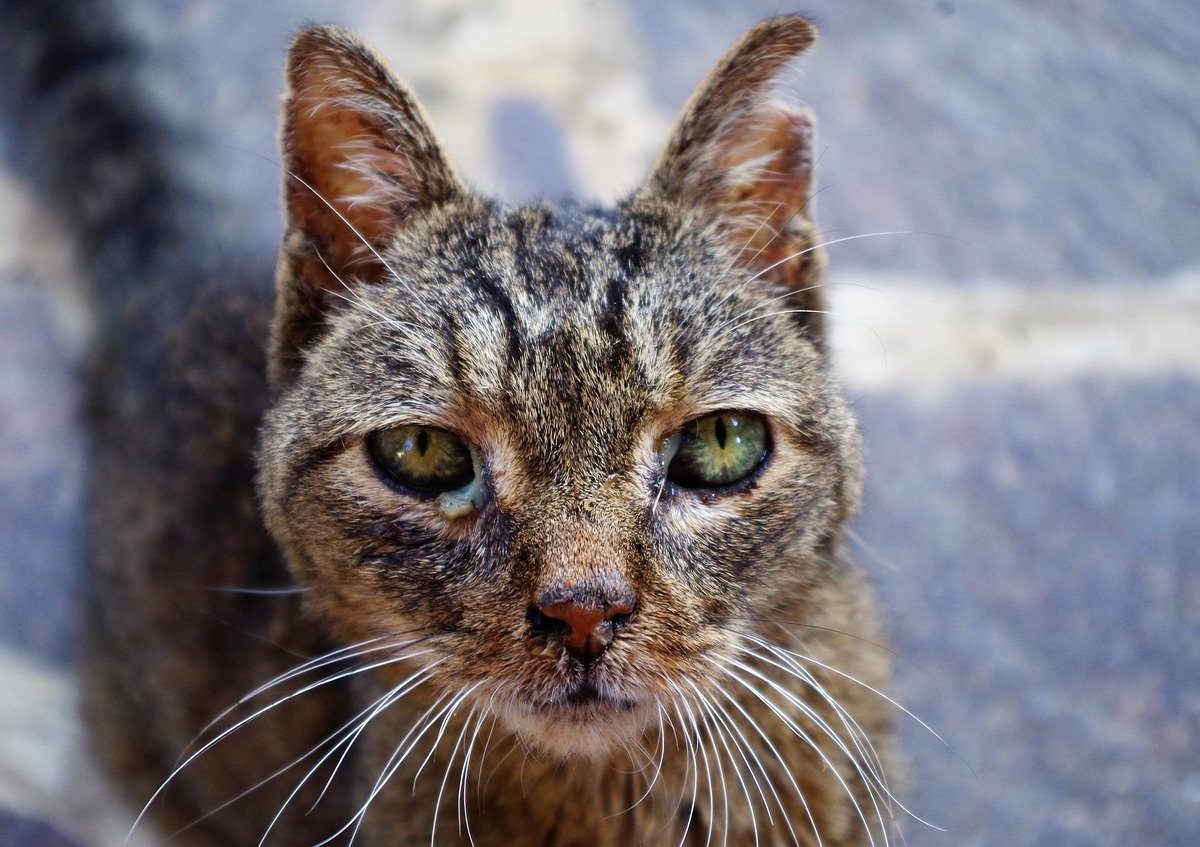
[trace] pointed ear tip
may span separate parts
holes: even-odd
[[[789,105],[787,109],[794,124],[805,129],[810,132],[815,129],[817,122],[816,112],[811,106],[805,105]]]
[[[321,25],[309,25],[297,32],[288,51],[288,70],[293,73],[300,63],[313,54],[334,51],[344,51],[347,47],[357,45],[359,40],[352,32],[339,26],[323,24]]]
[[[801,52],[812,46],[818,39],[818,29],[812,21],[799,14],[789,14],[765,19],[750,32],[754,35],[764,37],[795,53]]]

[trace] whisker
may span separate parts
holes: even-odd
[[[201,747],[174,769],[149,798],[135,819],[129,832],[130,837],[156,799],[183,769],[205,752],[243,726],[287,701],[320,687],[350,676],[426,654],[432,651],[426,650],[391,658],[362,667],[341,672],[309,684],[291,693],[256,711],[249,716],[240,720]]]
[[[722,792],[722,847],[728,847],[729,825],[729,817],[730,809],[729,805],[728,788],[724,766],[711,718],[704,706],[704,695],[694,683],[690,683],[690,687],[694,690],[696,697],[695,702],[710,742],[713,748],[713,754],[716,764]],[[715,819],[710,822],[710,838],[713,823]],[[731,758],[731,765],[734,764]]]
[[[367,808],[373,800],[383,781],[385,772],[389,775],[393,764],[398,766],[440,716],[440,712],[430,719],[430,715],[434,712],[449,698],[453,699],[449,692],[442,692],[425,711],[419,716],[396,746],[393,754],[389,757],[373,787],[371,794],[356,814],[332,834],[311,847],[323,847],[336,839],[340,835],[353,827],[351,842],[357,834],[359,823]],[[419,728],[420,732],[409,743],[409,740]]]
[[[433,818],[431,830],[430,847],[435,847],[437,826],[440,818],[442,801],[449,778],[450,773],[453,768],[454,760],[470,726],[472,720],[475,716],[477,707],[473,707],[464,720],[457,738],[447,758],[447,762],[442,779],[433,808]],[[461,817],[459,823],[461,836]],[[436,749],[437,742],[433,745]]]
[[[790,629],[809,629],[822,632],[826,632],[844,636],[880,649],[895,658],[901,659],[916,668],[922,669],[901,653],[882,643],[870,639],[852,632],[831,627],[807,623],[760,616],[746,616],[734,616],[730,619],[755,623],[769,623],[779,627],[786,632]]]
[[[433,666],[429,666],[411,675],[372,704],[371,712],[355,729],[328,751],[321,758],[295,786],[282,803],[258,842],[258,847],[263,847],[272,831],[292,801],[321,766],[340,747],[344,745],[345,749],[317,798],[306,814],[310,813],[325,795],[347,753],[359,736],[373,719],[412,690],[430,678],[430,671]],[[434,664],[440,664],[443,659]]]
[[[204,587],[206,591],[221,593],[270,596],[281,595],[292,595],[306,592],[311,589],[306,586],[268,587],[236,586],[216,586],[212,587]]]
[[[367,644],[383,640],[384,635],[373,639],[353,645],[344,646],[308,660],[260,685],[250,692],[242,696],[234,703],[223,710],[200,729],[188,743],[175,761],[176,765],[185,758],[189,750],[209,731],[240,706],[262,693],[297,676],[343,659],[336,658],[357,650]]]
[[[172,838],[179,835],[245,797],[292,769],[327,745],[337,736],[351,729],[363,716],[372,711],[379,702],[394,693],[396,689],[378,698],[315,745],[294,760],[235,796],[225,801],[174,832]],[[335,744],[333,751],[342,745],[344,739]]]
[[[657,760],[654,773],[648,784],[646,789],[633,803],[621,810],[606,817],[609,819],[621,816],[637,807],[651,794],[661,775],[662,768],[664,764],[666,751],[666,740],[662,706],[659,702],[657,706],[659,733],[659,742],[656,749],[661,751]]]
[[[688,700],[686,692],[673,685],[679,695],[688,719],[694,733],[696,747],[699,749],[704,765],[706,790],[708,797],[708,812],[706,820],[706,847],[711,844],[715,814],[715,798],[711,767],[704,739],[694,713]],[[693,808],[696,802],[693,798]]]
[[[354,841],[371,804],[394,774],[403,764],[406,758],[425,735],[440,718],[444,718],[431,747],[430,756],[440,743],[449,721],[474,690],[483,685],[483,680],[457,692],[441,711],[430,719],[426,717],[432,709],[428,710],[422,718],[425,726],[412,740],[402,754],[390,760],[373,787],[367,799],[359,810],[343,827],[327,839],[314,847],[323,847],[347,829],[353,826],[350,842]],[[417,773],[417,778],[431,757],[427,756]],[[416,782],[414,777],[414,791]]]
[[[761,702],[789,729],[815,752],[841,786],[852,803],[859,819],[863,825],[870,845],[874,846],[876,842],[869,823],[861,806],[849,785],[841,775],[837,767],[811,736],[775,703],[746,679],[735,673],[726,665],[724,672],[744,687]],[[736,660],[729,660],[727,664],[732,665],[753,675],[762,681],[777,688],[786,695],[791,693],[743,663]]]
[[[475,843],[470,823],[469,799],[470,795],[468,784],[470,771],[470,765],[474,747],[485,720],[492,716],[491,709],[494,699],[494,694],[493,699],[482,709],[469,743],[465,750],[463,766],[460,772],[458,791],[459,821],[459,834],[461,838],[463,828],[465,828],[469,844],[474,847]]]
[[[755,674],[759,678],[766,682],[783,695],[786,701],[797,708],[823,732],[846,758],[868,792],[868,798],[879,821],[887,845],[886,825],[879,805],[881,801],[888,809],[890,815],[892,805],[899,803],[887,786],[882,764],[869,737],[866,741],[875,757],[873,762],[857,735],[842,715],[844,711],[832,697],[827,698],[849,733],[855,749],[863,760],[853,753],[839,733],[810,706],[777,684]],[[767,658],[755,653],[751,653],[759,660],[777,666]],[[816,681],[804,678],[804,682],[812,686]],[[859,726],[851,717],[854,726]]]
[[[844,678],[866,689],[898,709],[921,726],[949,749],[950,746],[945,739],[924,721],[890,696],[867,683],[837,668],[824,663],[814,658],[774,645],[779,649],[802,661],[806,661]]]
[[[879,789],[889,805],[894,804],[910,817],[927,827],[940,831],[945,830],[919,816],[909,808],[888,789],[884,766],[870,737],[853,716],[832,696],[812,673],[801,665],[783,648],[752,636],[745,636],[779,656],[787,665],[782,665],[770,658],[752,651],[747,651],[761,661],[796,677],[812,688],[832,707],[850,736],[852,742],[864,758],[864,764],[871,772]],[[797,702],[798,707],[806,710],[814,721],[821,725],[826,733],[834,737],[835,733],[822,718],[805,705]],[[869,747],[869,752],[862,747],[862,741]]]
[[[750,816],[751,828],[754,838],[755,847],[758,847],[759,840],[757,816],[754,803],[743,775],[742,767],[737,761],[730,746],[729,735],[717,714],[717,706],[711,698],[701,692],[699,688],[692,683],[702,708],[706,710],[717,730],[719,740],[727,755],[736,777],[742,789]],[[728,819],[726,816],[726,827],[724,842],[728,842]],[[759,795],[765,807],[767,801],[759,787]],[[749,769],[749,763],[745,759],[744,753],[739,749],[739,753]],[[752,770],[750,775],[754,777]]]
[[[782,670],[816,691],[835,711],[857,745],[859,735],[870,748],[872,756],[868,758],[867,763],[879,766],[876,773],[882,785],[887,785],[883,775],[884,767],[869,736],[854,717],[832,696],[811,671],[801,665],[775,645],[750,636],[745,636],[779,657],[785,664],[781,665],[772,658],[752,650],[744,648],[748,654],[767,664]],[[815,721],[820,716],[814,716]]]
[[[403,285],[410,295],[417,297],[414,291],[405,283],[397,272],[383,257],[378,251],[365,237],[335,206],[310,184],[294,172],[285,167],[283,171],[298,182],[309,191],[338,217],[375,257],[392,275],[395,279]]]
[[[755,281],[776,268],[806,254],[822,248],[850,241],[876,237],[918,234],[914,231],[879,231],[831,239],[790,254],[759,270],[750,276],[725,297],[721,302],[740,291]]]
[[[758,723],[732,694],[720,687],[716,691],[726,699],[758,735],[779,764],[799,800],[812,829],[818,847],[823,847],[823,840],[811,809],[803,792],[797,783],[788,764],[774,743]],[[773,781],[764,769],[763,775],[778,805],[783,820],[792,836],[794,844],[800,845],[800,841],[792,826],[790,816],[773,784]],[[728,672],[723,666],[722,671]]]
[[[410,332],[416,332],[416,328],[384,313],[370,304],[334,271],[319,250],[314,248],[313,252],[333,278],[344,287],[350,296],[343,295],[339,292],[330,290],[331,295],[350,303],[355,303],[385,324],[397,330],[410,340],[414,340]]]
[[[677,847],[681,847],[685,843],[690,826],[695,814],[695,803],[698,789],[699,767],[692,744],[691,738],[684,720],[677,697],[673,693],[672,698],[672,707],[679,722],[678,729],[685,747],[687,769],[680,787],[680,797],[676,804],[673,819],[677,819],[686,797],[688,776],[692,776],[692,800],[679,842]],[[670,825],[672,819],[668,819],[663,828]]]

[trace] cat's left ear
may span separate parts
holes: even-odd
[[[685,107],[651,175],[637,196],[664,199],[688,208],[700,225],[712,230],[744,268],[774,290],[797,292],[781,306],[789,307],[814,340],[820,342],[823,335],[819,282],[824,263],[810,209],[814,155],[814,118],[810,112],[785,103],[773,94],[781,72],[816,40],[816,29],[802,17],[786,16],[768,19],[751,30],[719,61]]]
[[[276,368],[287,369],[322,329],[327,310],[352,293],[346,289],[380,280],[388,271],[382,258],[383,245],[423,212],[466,195],[467,191],[452,169],[414,96],[392,75],[380,59],[349,31],[321,25],[300,32],[288,54],[282,128],[284,167],[286,230],[279,265],[275,348]]]

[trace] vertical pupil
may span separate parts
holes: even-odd
[[[723,416],[717,418],[714,425],[714,435],[721,450],[724,450],[726,445],[727,433],[725,422]]]
[[[427,430],[421,429],[418,433],[416,439],[416,446],[419,454],[424,458],[429,446],[430,438]]]

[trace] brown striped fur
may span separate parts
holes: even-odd
[[[469,192],[447,162],[414,98],[354,35],[323,26],[300,34],[290,53],[283,123],[288,223],[279,260],[267,410],[257,451],[258,493],[267,525],[301,598],[223,606],[235,625],[305,655],[361,644],[376,667],[287,700],[189,761],[151,806],[166,820],[185,824],[289,763],[422,668],[421,684],[370,720],[320,802],[313,803],[340,749],[279,818],[267,843],[304,846],[332,834],[370,801],[355,843],[370,847],[418,844],[541,847],[698,844],[856,845],[887,840],[890,800],[874,782],[889,770],[890,705],[872,689],[887,689],[888,664],[869,587],[841,553],[842,534],[860,499],[860,445],[853,417],[826,369],[819,283],[823,262],[812,214],[813,117],[777,99],[778,73],[815,40],[810,24],[790,16],[761,23],[727,54],[690,102],[645,186],[615,208],[557,205],[505,206]],[[129,561],[108,554],[101,572],[92,678],[104,689],[93,707],[111,758],[148,789],[201,724],[258,676],[285,672],[299,660],[264,648],[235,654],[178,616],[183,605]],[[363,446],[369,432],[410,422],[453,431],[479,448],[486,495],[483,506],[454,516],[385,482]],[[752,410],[768,419],[773,452],[761,470],[726,493],[689,492],[665,483],[657,445],[687,421],[719,409]],[[602,593],[614,579],[633,587],[638,608],[589,673],[557,647],[530,637],[527,609],[556,586]],[[255,844],[315,757],[188,831],[201,844]],[[284,681],[225,716],[205,738],[299,686],[353,665],[334,663]],[[377,793],[373,789],[413,726],[430,729]],[[149,708],[164,725],[139,741],[138,714]],[[114,642],[138,668],[112,671]],[[796,652],[770,654],[757,638]],[[229,584],[255,581],[234,571]]]

